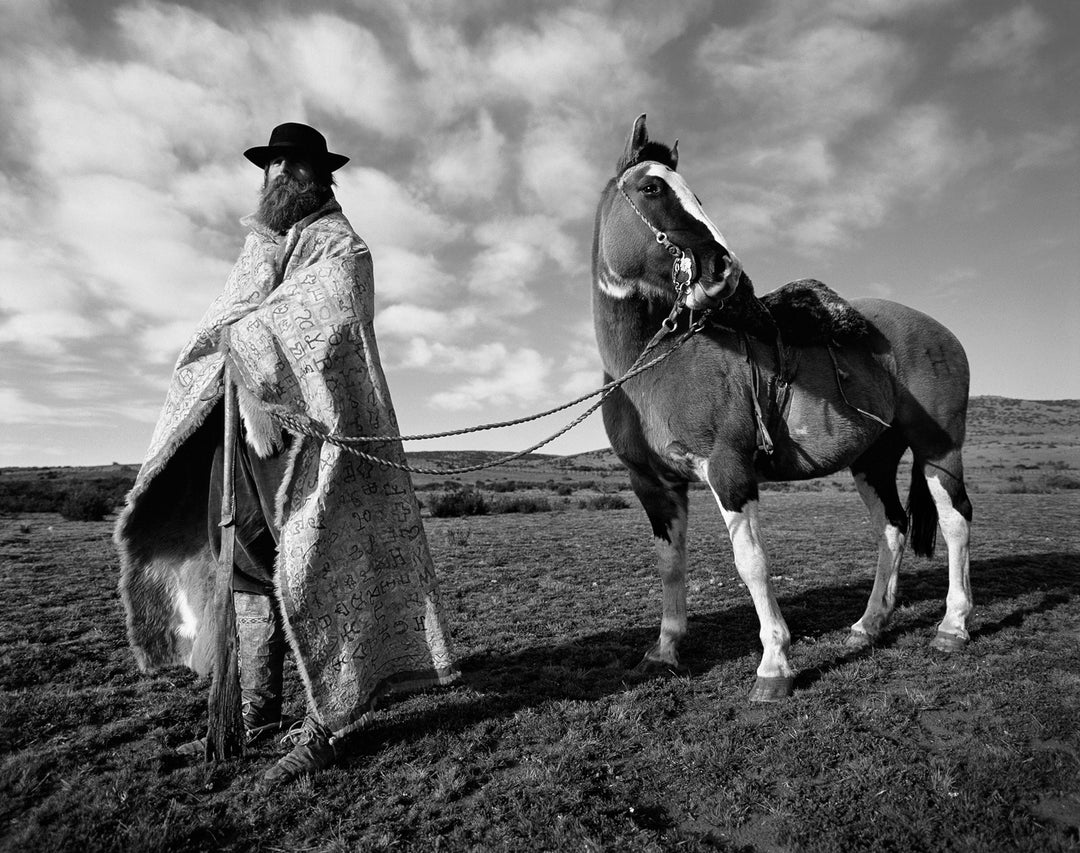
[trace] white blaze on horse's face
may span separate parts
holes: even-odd
[[[681,175],[663,164],[652,162],[648,162],[628,170],[619,181],[624,190],[628,180],[638,180],[645,176],[653,177],[665,182],[675,195],[685,212],[705,226],[714,241],[730,252],[726,239],[705,212],[695,195]]]
[[[729,249],[726,239],[708,216],[687,183],[674,169],[655,161],[646,161],[626,170],[617,181],[617,188],[634,212],[654,234],[657,243],[649,253],[652,259],[648,273],[631,281],[621,277],[636,265],[624,254],[618,263],[619,248],[610,255],[604,252],[607,270],[601,269],[596,281],[602,291],[617,298],[624,298],[639,288],[657,294],[667,293],[674,299],[676,276],[690,272],[689,284],[685,292],[685,305],[692,310],[706,310],[720,306],[739,284],[742,268],[738,259]],[[682,254],[670,255],[682,249]],[[670,254],[665,255],[660,245]],[[688,264],[689,269],[678,266]]]

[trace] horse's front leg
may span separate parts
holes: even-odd
[[[732,545],[737,571],[750,593],[760,625],[759,636],[764,651],[757,670],[757,679],[749,697],[752,702],[776,702],[791,695],[795,672],[789,661],[790,633],[778,605],[768,569],[768,563],[759,528],[757,490],[756,482],[747,476],[740,485],[733,485],[727,477],[709,477],[709,482],[726,524]]]
[[[686,582],[686,538],[688,511],[687,487],[685,483],[670,484],[655,478],[631,473],[631,483],[649,518],[655,539],[655,546],[662,585],[662,612],[659,638],[635,670],[641,675],[659,671],[682,671],[677,648],[687,633]]]

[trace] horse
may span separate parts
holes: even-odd
[[[878,642],[894,610],[901,562],[908,539],[917,555],[932,556],[939,526],[948,550],[948,588],[944,614],[930,645],[943,652],[959,652],[970,639],[966,624],[973,605],[969,575],[969,540],[972,510],[964,485],[962,456],[970,371],[963,346],[946,327],[925,314],[895,302],[873,298],[842,300],[819,282],[796,282],[758,299],[741,264],[677,168],[679,148],[650,140],[644,114],[634,122],[615,173],[603,190],[595,217],[592,269],[593,320],[606,383],[631,373],[602,403],[606,433],[652,526],[662,587],[660,636],[638,666],[638,671],[682,670],[677,647],[687,634],[686,541],[689,483],[706,482],[726,524],[738,574],[750,593],[759,622],[762,653],[750,701],[775,703],[792,694],[795,671],[789,659],[790,633],[776,600],[759,523],[759,483],[819,478],[848,467],[870,515],[878,545],[875,577],[865,612],[851,627],[844,644],[857,651]],[[913,459],[907,506],[902,505],[896,483],[899,461],[909,448]],[[815,319],[799,307],[800,301],[826,307]],[[823,314],[841,320],[817,329]],[[643,360],[657,362],[646,370],[636,370]]]

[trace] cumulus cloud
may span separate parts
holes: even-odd
[[[453,204],[472,203],[491,200],[496,196],[507,172],[506,151],[508,138],[498,129],[488,110],[482,110],[473,122],[457,127],[430,140],[427,153],[426,175],[442,198]]]
[[[336,194],[353,226],[375,251],[385,245],[396,246],[416,252],[424,252],[451,242],[464,232],[466,225],[439,212],[400,181],[378,169],[351,164],[337,174],[338,184]]]
[[[24,311],[0,321],[0,341],[20,344],[27,351],[31,351],[40,356],[57,356],[66,353],[71,340],[89,340],[101,333],[101,329],[86,317],[70,310],[56,309],[57,310]]]
[[[954,68],[972,71],[995,69],[1023,70],[1029,63],[1034,53],[1049,37],[1047,21],[1034,9],[1026,3],[997,18],[975,27],[970,35],[958,48],[953,61]]]
[[[897,19],[931,21],[941,8],[919,0],[896,4],[857,4],[836,0],[826,14],[818,5],[798,2],[772,8],[740,27],[715,27],[701,43],[695,59],[709,77],[731,129],[722,160],[706,165],[704,191],[721,182],[724,207],[714,217],[738,244],[751,249],[786,237],[804,253],[848,245],[856,234],[881,224],[898,205],[935,194],[988,157],[988,146],[981,134],[962,131],[953,112],[939,101],[909,102],[905,100],[920,69],[920,44],[886,23]]]
[[[940,12],[945,5],[958,2],[958,0],[832,0],[823,7],[826,13],[836,15],[869,23],[907,19],[930,12]]]
[[[541,302],[541,298],[555,290],[550,279],[563,276],[579,262],[574,255],[575,243],[564,233],[556,220],[540,215],[488,222],[478,227],[474,233],[480,247],[470,267],[467,286],[470,293],[482,299],[488,313],[498,316],[520,316],[533,311]]]
[[[201,163],[188,170],[178,172],[168,184],[168,197],[170,202],[191,217],[226,231],[234,231],[240,218],[255,210],[263,175],[247,161],[234,156],[231,162],[213,162]],[[229,252],[237,247],[230,233]],[[220,252],[226,253],[223,245]]]
[[[859,160],[849,165],[833,183],[814,195],[812,203],[790,207],[791,232],[797,243],[805,249],[813,250],[844,245],[856,232],[881,224],[896,205],[921,199],[939,192],[942,187],[989,156],[988,146],[978,139],[964,137],[946,111],[932,106],[920,106],[902,110],[868,141]]]
[[[546,255],[542,249],[532,244],[518,241],[504,241],[489,244],[477,254],[471,266],[468,277],[468,288],[471,293],[482,296],[490,311],[495,315],[518,316],[532,312],[539,304],[539,298],[535,290],[536,274],[541,268]]]
[[[392,305],[379,313],[375,324],[379,334],[393,337],[410,338],[417,334],[436,339],[443,337],[452,327],[446,314],[438,310],[408,305]]]
[[[833,246],[844,242],[853,212],[835,210],[834,203],[867,194],[853,188],[852,164],[873,153],[860,136],[882,119],[917,66],[914,55],[899,36],[876,30],[863,21],[819,14],[798,2],[753,19],[741,28],[714,26],[702,40],[695,55],[699,68],[706,74],[723,109],[728,139],[720,160],[691,167],[704,170],[707,182],[700,192],[722,199],[724,208],[713,215],[737,245],[749,248],[775,240],[779,229],[803,247]],[[723,180],[723,192],[709,192],[709,185]],[[731,183],[729,174],[741,174],[742,182]]]
[[[765,147],[752,152],[749,157],[749,165],[754,168],[781,174],[790,180],[801,184],[826,185],[834,179],[837,173],[836,159],[829,147],[827,141],[818,135],[812,135],[803,139],[795,140],[784,146]]]
[[[929,191],[947,182],[957,171],[969,168],[982,154],[976,141],[962,135],[954,120],[945,109],[934,105],[920,105],[900,111],[895,119],[869,147],[874,153],[874,158],[870,161],[868,170],[884,176],[888,184]]]
[[[424,338],[414,338],[409,343],[407,355],[400,366],[408,368],[419,368],[444,373],[454,373],[463,371],[470,374],[491,374],[508,356],[508,347],[500,342],[493,342],[480,345],[450,345]]]
[[[157,323],[143,329],[137,336],[145,360],[152,364],[173,366],[182,349],[192,335],[193,327],[191,320],[186,319],[169,322]]]
[[[313,13],[273,12],[252,19],[239,9],[222,8],[219,21],[190,9],[162,3],[146,3],[120,9],[116,16],[122,35],[140,52],[146,64],[199,84],[212,104],[228,100],[229,106],[205,132],[219,152],[222,142],[235,142],[258,116],[284,116],[299,120],[312,110],[355,123],[392,139],[414,132],[425,111],[398,66],[386,52],[383,44],[370,29],[339,15],[318,11]],[[210,150],[209,140],[203,140],[203,151]],[[169,109],[169,101],[162,101],[162,109]]]
[[[0,342],[7,343],[35,357],[62,358],[77,346],[102,334],[110,324],[94,312],[86,290],[75,283],[78,278],[77,264],[41,234],[0,239],[0,280],[5,283],[0,295]]]
[[[1017,143],[1019,152],[1014,163],[1014,168],[1018,169],[1048,167],[1059,163],[1075,162],[1080,144],[1080,129],[1072,124],[1044,131],[1026,131]]]
[[[411,132],[422,111],[415,108],[414,99],[409,87],[372,32],[364,27],[335,15],[315,14],[303,17],[289,16],[273,20],[269,25],[271,49],[276,62],[287,65],[285,76],[297,82],[314,107],[356,121],[373,130],[395,137]]]
[[[646,111],[659,138],[682,137],[682,172],[739,251],[762,247],[803,254],[844,250],[915,204],[947,203],[968,173],[979,170],[984,206],[993,207],[991,186],[1050,176],[1075,164],[1078,129],[1062,120],[1062,98],[1015,102],[1016,86],[995,85],[994,115],[960,97],[1005,69],[1031,95],[1067,57],[1054,8],[1028,2],[1003,11],[933,0],[773,0],[720,16],[711,0],[659,5],[646,0],[594,0],[518,5],[491,0],[274,6],[123,0],[105,5],[9,0],[0,4],[0,323],[5,387],[24,390],[1,400],[24,424],[59,407],[86,420],[152,421],[175,354],[226,277],[244,235],[236,220],[254,207],[260,174],[240,156],[282,120],[310,121],[353,161],[338,173],[338,199],[373,253],[377,285],[377,330],[392,382],[410,382],[405,398],[449,410],[510,405],[594,388],[600,369],[587,313],[591,216],[634,115]]]
[[[488,375],[473,377],[433,396],[432,405],[436,408],[451,410],[464,410],[477,409],[487,406],[504,406],[533,402],[543,397],[547,391],[546,381],[551,371],[551,361],[532,348],[522,348],[508,352],[493,372]]]
[[[579,321],[570,327],[571,338],[566,347],[561,366],[561,373],[564,377],[559,387],[559,394],[572,398],[582,395],[598,388],[602,383],[602,374],[603,370],[596,344],[594,328],[591,321]]]
[[[377,302],[381,315],[388,304],[401,310],[393,312],[385,327],[393,334],[398,334],[405,311],[414,312],[418,322],[427,324],[428,311],[450,299],[459,299],[462,289],[456,277],[449,272],[443,257],[449,245],[462,239],[466,227],[464,223],[440,212],[400,181],[377,169],[352,164],[339,173],[336,194],[349,220],[371,249],[375,273]]]
[[[453,290],[454,282],[433,253],[419,253],[389,245],[379,249],[374,259],[376,283],[376,295],[380,305],[387,302],[405,302],[415,305],[428,305],[437,303]]]
[[[592,216],[597,203],[598,191],[604,184],[606,176],[598,170],[595,163],[585,158],[580,144],[574,144],[573,140],[589,140],[592,136],[589,118],[583,115],[565,116],[547,116],[530,124],[522,140],[520,159],[520,182],[524,201],[529,209],[539,210],[565,220],[587,219]]]
[[[213,162],[229,136],[234,147],[243,112],[226,105],[222,80],[204,86],[191,69],[206,70],[236,56],[244,41],[236,38],[218,53],[226,34],[198,15],[148,4],[135,9],[116,10],[117,34],[130,48],[124,61],[83,55],[61,40],[23,47],[23,61],[6,69],[5,78],[17,80],[20,100],[12,115],[24,138],[18,148],[25,165],[19,185],[5,181],[0,194],[19,197],[22,215],[8,232],[16,259],[6,281],[33,280],[33,286],[7,295],[2,338],[27,348],[47,349],[53,358],[70,362],[78,357],[76,342],[107,336],[114,340],[125,334],[132,360],[156,360],[164,339],[152,331],[154,323],[169,324],[177,315],[196,320],[225,278],[229,263],[222,254],[236,252],[235,232],[228,241],[222,231],[255,200],[253,178],[240,190],[241,170]],[[208,53],[195,62],[179,54],[180,45],[201,45]],[[71,28],[75,23],[55,8],[56,25]],[[29,292],[39,295],[48,307],[25,304]]]
[[[197,319],[222,287],[232,262],[205,255],[198,226],[182,213],[171,206],[163,194],[135,181],[103,175],[68,178],[59,189],[55,215],[57,227],[66,237],[88,287],[104,299],[125,305],[152,317],[168,320],[180,315]]]
[[[55,422],[58,418],[58,414],[53,408],[29,400],[21,390],[13,388],[0,387],[0,423],[9,424],[41,424]]]
[[[177,4],[154,2],[145,2],[137,5],[122,6],[114,13],[119,34],[147,61],[164,71],[199,83],[208,90],[230,85],[245,89],[248,81],[262,70],[257,52],[263,39],[250,38],[243,28],[231,29],[201,13]],[[207,128],[208,132],[215,133],[216,128]],[[233,128],[232,121],[225,127]]]
[[[758,120],[757,132],[798,127],[802,133],[813,131],[822,139],[832,140],[850,133],[852,125],[861,118],[877,114],[883,104],[888,104],[916,67],[916,58],[899,37],[839,20],[810,26],[804,20],[790,20],[790,28],[777,25],[777,19],[763,19],[742,29],[718,27],[702,42],[697,54],[699,65],[710,77],[725,111],[752,115]]]
[[[595,92],[604,92],[603,107],[625,112],[635,108],[655,90],[657,82],[644,68],[649,58],[667,42],[684,32],[690,17],[704,15],[704,2],[698,1],[659,10],[644,2],[622,3],[617,13],[610,2],[594,2],[583,8],[539,6],[533,15],[507,14],[509,7],[496,4],[488,18],[492,23],[473,38],[458,20],[465,14],[448,3],[435,8],[426,3],[420,13],[406,4],[400,7],[410,58],[425,74],[419,84],[428,117],[441,125],[458,121],[462,112],[481,104],[494,109],[510,103],[522,103],[531,111],[549,112],[570,109],[594,116],[599,105]]]
[[[420,335],[430,342],[454,342],[468,336],[481,321],[483,315],[476,306],[469,305],[443,310],[407,304],[390,305],[378,313],[374,321],[380,337],[409,341]]]
[[[596,79],[609,77],[612,67],[620,67],[629,76],[633,75],[635,66],[624,42],[617,31],[608,26],[608,20],[587,10],[570,8],[559,10],[539,20],[536,27],[500,26],[491,36],[487,60],[493,85],[505,92],[511,92],[535,104],[544,104],[595,83]]]

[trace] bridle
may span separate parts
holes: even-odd
[[[693,252],[672,242],[664,231],[656,227],[634,201],[624,187],[621,174],[615,184],[625,200],[653,235],[657,243],[664,247],[672,259],[671,279],[676,296],[672,314],[676,315],[685,307],[691,308],[691,317],[696,310],[704,316],[722,308],[725,300],[717,296],[713,285],[700,282],[701,268]],[[738,284],[737,277],[732,285],[728,286],[729,277],[741,274],[741,265],[725,246],[729,261],[719,284],[731,293]]]
[[[648,218],[638,207],[622,185],[621,180],[617,180],[616,184],[620,192],[631,208],[653,234],[656,242],[662,246],[673,259],[671,274],[671,280],[678,296],[684,299],[698,277],[699,267],[691,250],[683,248],[671,242],[666,232],[656,228]]]

